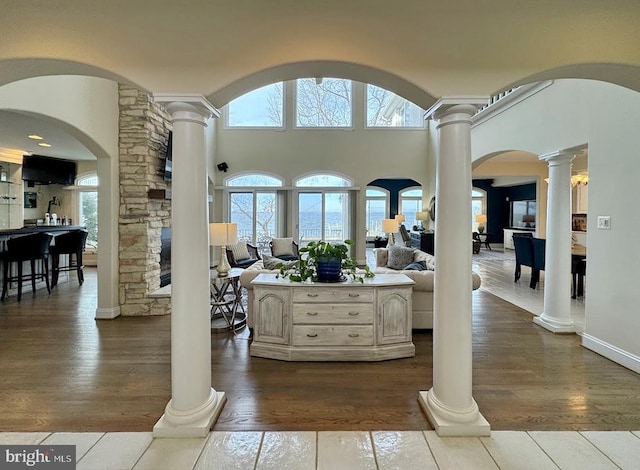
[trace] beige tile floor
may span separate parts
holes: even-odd
[[[362,469],[453,469],[457,470],[506,469],[640,469],[640,432],[595,431],[583,432],[566,431],[554,432],[494,431],[489,438],[441,438],[433,431],[257,432],[211,432],[204,438],[174,439],[154,439],[150,433],[0,433],[0,445],[13,444],[63,444],[76,445],[77,470],[100,470],[151,469],[155,470],[248,469],[302,470],[307,469],[353,470]],[[528,272],[525,267],[521,281],[513,283],[514,259],[511,252],[504,253],[499,245],[491,252],[484,249],[473,260],[473,267],[483,278],[482,288],[537,315],[542,312],[544,277],[536,290],[528,288]],[[584,300],[572,301],[572,316],[578,325],[582,325],[584,317]],[[367,261],[372,263],[372,253],[368,250]]]
[[[433,431],[349,431],[345,432],[211,432],[205,438],[153,439],[150,433],[0,433],[0,444],[59,444],[76,445],[77,470],[104,470],[149,469],[156,470],[247,469],[302,470],[309,469],[346,470],[369,469],[438,469],[442,470],[523,469],[541,470],[548,469],[586,470],[591,469],[640,469],[640,432],[575,432],[571,431],[553,432],[495,431],[490,437],[441,438]]]

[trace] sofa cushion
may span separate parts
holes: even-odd
[[[409,247],[405,247],[397,245],[391,245],[388,250],[388,255],[387,266],[393,269],[402,270],[406,266],[413,261],[414,255],[414,249]]]
[[[272,252],[273,256],[277,257],[284,256],[294,256],[293,247],[293,238],[272,238]]]
[[[233,244],[228,247],[232,252],[235,260],[238,261],[249,259],[250,255],[245,241],[240,241],[240,242]]]

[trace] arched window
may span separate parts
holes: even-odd
[[[376,187],[367,187],[366,192],[366,223],[367,237],[385,236],[385,234],[382,230],[382,220],[388,218],[389,210],[389,191]]]
[[[284,122],[283,114],[284,106],[284,82],[278,82],[257,89],[243,95],[230,102],[225,108],[226,126],[230,128],[250,128],[254,127],[265,128],[284,128]]]
[[[388,90],[367,83],[366,90],[366,127],[404,128],[425,128],[424,110],[407,100]]]
[[[256,246],[261,253],[269,253],[269,242],[273,237],[277,237],[282,230],[284,222],[281,218],[283,211],[279,210],[284,196],[276,188],[283,186],[283,179],[271,175],[255,173],[232,177],[226,180],[225,184],[229,191],[228,195],[229,221],[238,224],[238,239],[248,242]]]
[[[416,213],[422,210],[422,201],[423,191],[421,187],[412,187],[404,189],[400,193],[400,211],[405,217],[405,225],[409,226],[418,225],[419,223],[416,218]]]
[[[350,194],[346,188],[352,186],[352,181],[342,176],[330,174],[314,174],[301,177],[294,182],[297,189],[298,218],[297,223],[297,237],[301,244],[314,240],[320,240],[334,242],[340,242],[350,238],[351,228],[350,221],[353,220]]]
[[[76,210],[76,215],[77,225],[85,226],[88,232],[86,247],[87,251],[97,251],[98,237],[98,178],[96,173],[87,173],[76,178],[75,188]]]

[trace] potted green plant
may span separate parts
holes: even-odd
[[[355,281],[363,282],[364,278],[374,277],[368,266],[359,269],[356,260],[349,255],[349,247],[353,245],[353,240],[345,240],[344,243],[333,244],[325,241],[313,241],[299,249],[300,256],[297,262],[290,266],[285,266],[283,262],[277,265],[280,271],[278,275],[289,279],[295,282],[301,282],[309,280],[316,282],[340,282],[348,277]]]

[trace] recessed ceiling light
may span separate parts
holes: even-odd
[[[41,140],[44,138],[36,134],[31,134],[27,136],[29,137],[27,138],[34,140]]]
[[[39,146],[44,147],[51,147],[51,145],[45,142],[40,142],[42,143],[38,143]]]

